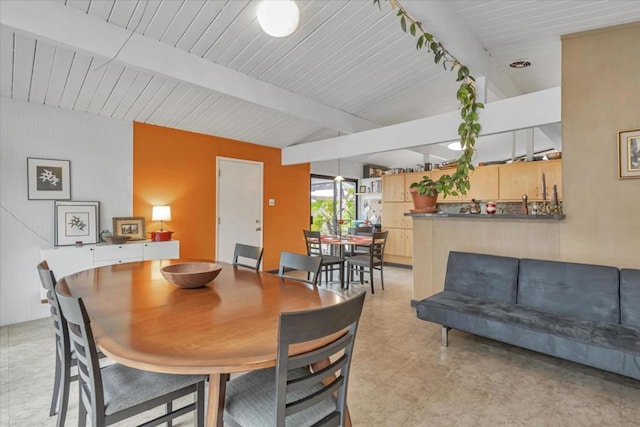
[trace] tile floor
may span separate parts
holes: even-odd
[[[348,399],[354,426],[591,426],[640,426],[640,382],[456,331],[450,331],[449,348],[440,347],[440,327],[417,319],[409,303],[411,296],[411,270],[385,268],[386,290],[367,295],[356,343]],[[49,318],[0,328],[0,426],[55,426],[55,419],[47,417],[53,377],[53,330]],[[77,397],[72,388],[67,426],[77,425]],[[175,421],[174,425],[192,426],[192,418],[185,416]],[[119,424],[126,427],[141,422],[145,417],[140,417]]]

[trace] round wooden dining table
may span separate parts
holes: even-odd
[[[269,274],[235,267],[225,263],[219,263],[223,268],[217,278],[206,286],[194,289],[180,289],[166,281],[160,271],[161,267],[187,260],[155,260],[121,264],[91,269],[65,277],[59,283],[61,292],[82,298],[90,318],[97,345],[107,356],[122,364],[143,370],[181,374],[208,374],[210,379],[207,415],[207,426],[222,426],[225,387],[229,373],[253,370],[274,366],[276,362],[279,313],[306,310],[333,305],[343,301],[347,296],[335,291],[319,288]],[[333,339],[320,342],[313,342],[291,349],[291,353],[296,354],[311,350]]]

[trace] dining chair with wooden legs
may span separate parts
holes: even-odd
[[[281,254],[278,275],[283,278],[286,278],[317,286],[317,284],[321,269],[321,258],[319,257],[303,255],[284,251]],[[306,272],[307,274],[306,278],[288,274],[291,270]]]
[[[257,427],[272,426],[283,427],[289,425],[298,427],[323,425],[340,426],[347,424],[347,409],[346,400],[350,367],[357,328],[365,297],[365,291],[338,304],[318,309],[280,314],[279,320],[277,362],[275,367],[249,372],[228,382],[226,393],[224,421],[233,426]],[[330,337],[334,338],[319,348],[291,356],[292,346]],[[318,370],[308,367],[322,367]]]
[[[317,256],[321,258],[321,269],[323,269],[325,273],[325,283],[329,284],[329,272],[331,272],[331,277],[333,280],[333,272],[337,269],[340,275],[340,284],[342,289],[344,286],[344,259],[340,256],[336,256],[323,253],[321,237],[321,233],[318,231],[303,230],[307,251],[307,255],[312,256]],[[320,277],[318,281],[320,285],[323,279]]]
[[[167,409],[165,414],[143,424],[145,426],[153,426],[167,422],[170,424],[172,419],[195,410],[196,425],[204,426],[204,416],[205,396],[204,389],[207,376],[201,375],[186,375],[168,374],[139,370],[116,363],[100,369],[96,347],[89,317],[82,299],[64,295],[57,291],[57,297],[61,311],[67,322],[70,340],[75,348],[78,366],[79,396],[79,405],[78,426],[84,426],[89,415],[92,427],[103,427],[165,404]],[[195,402],[176,409],[172,406],[173,400],[189,395],[195,395]]]
[[[373,279],[373,274],[374,270],[380,270],[380,275],[381,287],[384,291],[384,280],[383,276],[384,260],[384,252],[388,235],[388,231],[382,232],[374,232],[372,235],[372,242],[369,249],[369,253],[367,254],[353,256],[346,259],[347,265],[347,289],[351,280],[352,273],[360,273],[360,283],[363,283],[363,277],[365,272],[369,272],[369,279],[371,286],[371,292],[375,294]]]
[[[261,262],[263,255],[264,249],[260,247],[236,243],[234,250],[233,263],[234,266],[239,266],[259,271]],[[252,265],[241,262],[239,262],[239,258],[254,260],[255,263]]]

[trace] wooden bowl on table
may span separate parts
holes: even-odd
[[[179,287],[189,289],[202,287],[215,279],[223,268],[216,263],[204,262],[186,262],[173,264],[161,268],[161,273],[167,281]]]

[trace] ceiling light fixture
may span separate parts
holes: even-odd
[[[512,68],[519,69],[530,67],[532,65],[530,61],[526,60],[517,60],[512,62],[508,65]]]
[[[343,178],[345,177],[341,176],[340,165],[340,159],[338,159],[338,174],[334,179],[334,181],[339,182],[343,181],[345,179]]]
[[[447,145],[447,148],[454,151],[462,151],[463,149],[459,141],[455,141]]]
[[[265,32],[271,36],[276,37],[284,37],[290,35],[297,29],[299,21],[299,10],[295,3],[291,0],[264,0],[258,5],[257,14],[258,21]]]

